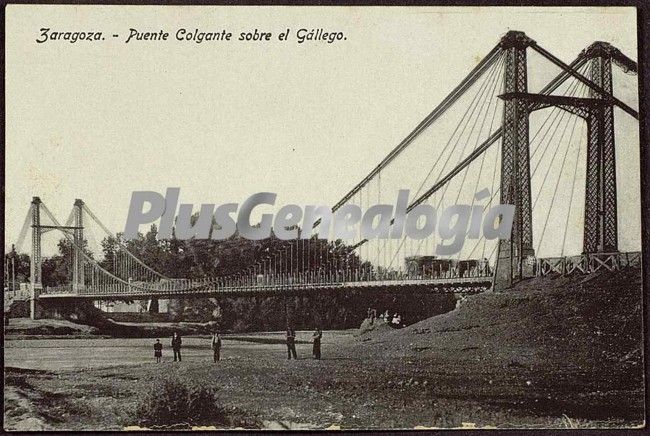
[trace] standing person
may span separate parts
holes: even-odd
[[[292,356],[296,361],[297,359],[297,355],[295,345],[295,332],[292,328],[288,327],[287,330],[286,335],[286,339],[288,354],[288,360],[290,360]]]
[[[162,343],[160,343],[160,339],[157,339],[155,343],[154,344],[154,357],[156,358],[156,362],[159,363],[161,362],[162,352]]]
[[[219,333],[217,332],[213,334],[212,339],[213,361],[216,362],[220,360],[221,339]]]
[[[174,357],[174,361],[181,361],[181,348],[182,340],[180,336],[177,332],[174,332],[171,342],[172,350],[173,348]]]
[[[321,345],[322,331],[317,327],[314,332],[312,336],[313,340],[313,356],[316,360],[321,358]]]

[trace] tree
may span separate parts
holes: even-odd
[[[71,283],[72,279],[73,266],[74,256],[73,256],[75,248],[70,240],[63,238],[58,243],[59,254],[49,257],[44,258],[42,262],[42,282],[44,286],[58,286]],[[82,246],[83,250],[87,257],[93,259],[93,253],[87,248],[88,244],[84,238]]]
[[[20,283],[29,281],[30,277],[30,259],[28,254],[24,253],[18,253],[13,245],[11,251],[5,254],[5,264],[7,267],[6,283],[8,286],[10,281],[15,281],[16,287]]]
[[[98,262],[101,267],[110,272],[114,274],[115,272],[115,264],[119,247],[118,237],[108,236],[102,240],[101,245],[103,255],[103,259]]]

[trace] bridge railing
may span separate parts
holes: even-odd
[[[614,253],[587,253],[576,256],[538,258],[535,266],[536,276],[543,276],[555,273],[560,275],[583,274],[590,274],[601,270],[612,271],[619,270],[626,267],[641,266],[641,252],[616,252]]]
[[[74,293],[72,284],[63,284],[65,285],[51,286],[44,286],[40,292],[41,295],[51,295],[68,294],[72,294]]]
[[[4,289],[4,300],[7,301],[27,300],[31,297],[31,293],[30,288],[23,283],[19,286],[13,287],[8,287]]]
[[[437,270],[425,267],[415,271],[406,272],[402,270],[370,270],[356,269],[324,271],[317,271],[271,274],[263,274],[235,277],[218,277],[194,279],[164,279],[153,282],[129,281],[128,283],[98,284],[90,283],[74,290],[71,284],[44,288],[42,295],[84,295],[131,296],[146,295],[150,296],[161,295],[208,292],[218,291],[231,292],[264,290],[332,286],[354,286],[402,284],[426,283],[437,280],[460,280],[492,277],[492,270],[488,265],[466,268],[456,265]]]

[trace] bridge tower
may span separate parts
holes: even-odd
[[[84,258],[80,250],[73,248],[73,292],[78,293],[85,287],[84,271]],[[83,201],[79,199],[76,199],[74,205],[74,221],[73,238],[75,246],[83,249],[84,243],[83,230]]]
[[[36,319],[37,315],[37,299],[42,289],[42,271],[41,248],[41,238],[40,213],[41,201],[39,197],[33,197],[30,210],[31,212],[32,236],[30,263],[30,319]]]
[[[501,156],[500,204],[515,204],[515,213],[510,240],[500,240],[497,255],[494,288],[498,290],[510,287],[514,282],[533,275],[533,262],[526,262],[534,257],[532,226],[532,217],[530,175],[529,132],[529,117],[524,102],[517,98],[504,101]],[[504,80],[504,93],[527,93],[527,64],[526,49],[535,42],[520,31],[510,31],[501,40],[500,45],[505,57]]]
[[[605,105],[601,116],[593,119],[594,125],[589,131],[587,145],[586,179],[584,219],[584,236],[583,249],[584,253],[610,253],[618,251],[617,228],[617,201],[614,122],[613,106]],[[613,87],[612,76],[612,58],[617,59],[624,56],[610,44],[603,42],[595,42],[584,51],[583,55],[590,60],[589,79],[608,93],[612,94]],[[601,94],[591,89],[590,98],[604,98]]]

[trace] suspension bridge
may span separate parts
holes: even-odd
[[[348,203],[364,207],[385,202],[400,188],[412,187],[416,194],[406,212],[417,211],[418,206],[429,205],[435,209],[462,201],[482,213],[494,204],[510,204],[516,207],[510,239],[490,241],[485,238],[469,238],[459,254],[444,258],[433,255],[438,235],[423,239],[353,240],[327,242],[299,237],[259,254],[251,265],[235,273],[197,279],[169,277],[144,262],[115,233],[111,232],[82,200],[76,200],[68,220],[61,224],[39,197],[34,196],[18,241],[22,241],[31,228],[30,293],[33,317],[38,301],[80,299],[98,300],[171,298],[189,296],[303,293],[364,288],[378,289],[399,288],[435,292],[466,293],[505,289],[522,280],[546,274],[589,274],[599,270],[610,271],[641,264],[641,253],[618,251],[619,218],[617,211],[615,116],[638,120],[638,111],[615,96],[613,76],[619,72],[635,76],[638,65],[609,43],[596,42],[583,50],[572,63],[565,63],[520,31],[509,31],[423,121],[331,208],[334,213]],[[59,231],[71,247],[71,282],[53,287],[42,282],[41,235],[51,231]],[[115,239],[115,254],[109,266],[97,260],[83,248],[87,230],[93,226]],[[536,92],[529,90],[529,77],[537,72],[527,66],[531,54],[558,72]],[[581,222],[582,252],[565,253],[575,222]],[[482,204],[474,194],[487,187],[491,197]],[[555,256],[540,256],[540,252],[554,252]]]

